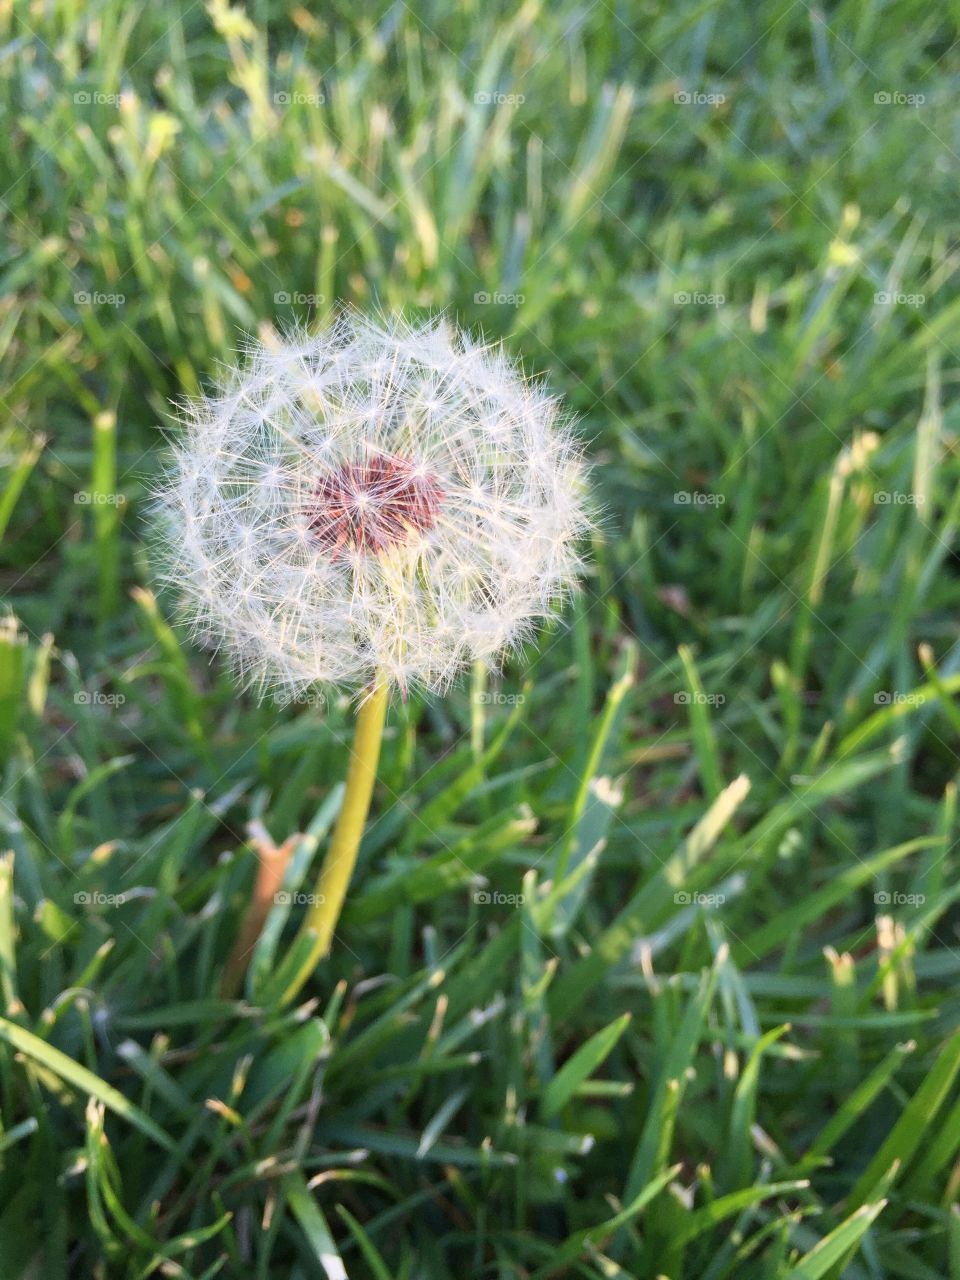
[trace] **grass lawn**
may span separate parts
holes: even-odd
[[[0,6],[0,438],[0,767],[0,1280],[174,1277],[315,1280],[613,1280],[960,1280],[960,975],[957,801],[960,671],[960,299],[956,286],[958,6],[905,0],[675,0],[278,4],[26,0]],[[418,316],[441,310],[518,356],[578,414],[604,516],[580,599],[500,673],[476,667],[447,697],[393,701],[371,817],[333,950],[292,1004],[275,996],[341,798],[353,713],[349,700],[261,705],[177,627],[146,550],[148,496],[165,458],[171,401],[203,389],[249,334],[329,321],[340,302]],[[263,849],[296,834],[286,880],[236,1000],[219,986]]]

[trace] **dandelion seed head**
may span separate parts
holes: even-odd
[[[381,677],[402,688],[443,689],[472,659],[491,661],[521,642],[572,591],[582,565],[576,542],[591,527],[581,451],[557,400],[523,376],[500,349],[485,348],[441,320],[414,325],[399,318],[381,322],[351,312],[318,336],[295,332],[273,347],[251,341],[242,367],[229,372],[217,393],[185,405],[173,462],[157,493],[164,578],[177,589],[197,640],[224,650],[249,685],[288,701],[322,683],[356,690]]]

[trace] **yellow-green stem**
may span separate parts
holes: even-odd
[[[380,681],[362,704],[357,714],[355,732],[343,801],[332,837],[315,888],[315,900],[304,921],[303,930],[317,935],[310,956],[309,971],[328,954],[355,864],[368,812],[377,770],[388,700],[388,685]]]

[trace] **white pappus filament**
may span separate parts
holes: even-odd
[[[379,677],[401,688],[443,689],[471,659],[493,660],[557,607],[582,568],[576,541],[590,527],[582,452],[556,401],[538,384],[526,380],[499,347],[483,347],[439,319],[416,326],[400,318],[379,321],[350,312],[318,336],[296,331],[274,347],[252,343],[244,367],[230,372],[216,393],[186,406],[172,464],[157,493],[164,577],[176,588],[198,639],[226,651],[245,681],[260,692],[291,698],[323,684],[358,689]]]

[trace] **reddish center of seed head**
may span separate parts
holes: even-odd
[[[314,490],[308,512],[310,529],[319,542],[330,550],[334,560],[345,547],[376,553],[407,541],[412,533],[419,534],[432,528],[437,519],[443,494],[436,477],[403,458],[376,454],[362,460],[347,462],[321,477]]]

